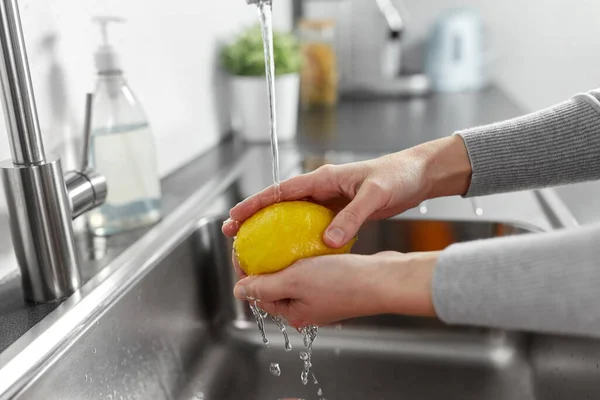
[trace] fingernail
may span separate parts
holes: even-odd
[[[223,223],[223,225],[226,225],[232,222],[232,220],[233,219],[230,218],[226,219]]]
[[[339,228],[334,228],[332,229],[327,231],[327,236],[333,243],[337,244],[341,244],[345,238],[345,234],[343,230]]]
[[[241,300],[246,300],[247,298],[247,293],[245,287],[240,285],[236,285],[234,289],[234,293],[235,297]]]

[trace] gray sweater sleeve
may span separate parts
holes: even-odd
[[[452,245],[442,253],[436,267],[433,282],[434,305],[440,318],[448,323],[486,326],[510,329],[600,336],[600,225],[584,228],[487,240]],[[473,169],[472,183],[466,196],[475,196],[589,180],[600,179],[600,93],[595,91],[579,95],[566,102],[545,110],[512,120],[459,132],[466,144]]]
[[[600,179],[600,91],[594,91],[576,96],[570,100],[550,108],[518,118],[498,123],[457,132],[462,137],[466,144],[473,171],[471,185],[466,196],[481,196],[496,193],[553,186],[570,183]]]

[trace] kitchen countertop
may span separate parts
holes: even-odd
[[[297,144],[302,150],[321,152],[331,150],[376,153],[383,153],[399,151],[426,141],[441,138],[461,129],[487,124],[522,115],[527,112],[518,106],[501,90],[495,87],[491,87],[477,93],[437,94],[424,98],[417,98],[409,100],[351,100],[342,102],[335,110],[318,110],[301,113]],[[600,222],[600,208],[595,200],[600,197],[600,182],[596,181],[567,185],[555,188],[557,194],[573,215],[579,224],[585,225]]]
[[[477,93],[432,95],[428,97],[408,100],[351,100],[342,102],[335,110],[302,112],[300,116],[298,137],[294,143],[282,144],[282,147],[293,147],[305,152],[320,154],[329,151],[347,151],[372,154],[398,151],[426,141],[446,136],[459,129],[492,122],[518,116],[523,112],[499,89],[492,87]],[[168,214],[218,172],[231,167],[237,158],[250,147],[230,137],[220,145],[167,177],[163,181],[163,214]],[[8,257],[13,261],[11,278],[0,281],[0,353],[59,305],[26,305],[21,296],[20,280],[13,257]],[[116,236],[104,241],[81,234],[78,240],[83,257],[82,271],[86,281],[147,231],[142,230]],[[6,218],[0,218],[0,237],[8,237],[8,226]]]
[[[522,115],[522,111],[501,90],[491,87],[479,92],[451,94],[436,94],[426,97],[407,100],[399,99],[348,100],[341,103],[335,110],[317,110],[301,113],[298,136],[296,143],[302,150],[317,151],[334,150],[360,152],[395,152],[431,140],[447,136],[458,130],[494,122]]]

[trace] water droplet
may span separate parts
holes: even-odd
[[[93,350],[94,355],[95,354],[97,353],[97,349],[95,347]]]
[[[270,373],[275,376],[277,377],[281,376],[281,371],[280,367],[278,363],[271,363],[270,366]]]
[[[269,344],[269,341],[266,335],[265,330],[265,324],[263,315],[263,311],[258,307],[257,302],[258,301],[251,301],[249,302],[250,308],[254,316],[262,338],[264,344],[267,345]]]
[[[304,385],[306,385],[308,382],[308,374],[305,369],[301,373],[301,380]]]
[[[279,316],[271,316],[271,318],[276,324],[280,330],[284,338],[285,345],[284,347],[286,352],[290,352],[292,349],[292,347],[285,325],[287,321],[281,317]]]
[[[323,392],[321,388],[320,387],[317,391],[317,395],[320,396],[324,395],[323,394]]]

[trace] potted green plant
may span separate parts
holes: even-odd
[[[242,31],[234,40],[222,49],[221,58],[223,67],[231,76],[232,125],[247,141],[256,142],[268,141],[270,137],[269,107],[265,74],[265,66],[263,42],[260,26],[252,26]],[[280,141],[290,140],[295,136],[297,127],[299,93],[300,89],[300,72],[302,61],[300,45],[292,34],[275,31],[274,36],[274,58],[276,74],[275,82],[276,92],[276,112],[278,128],[278,137]]]

